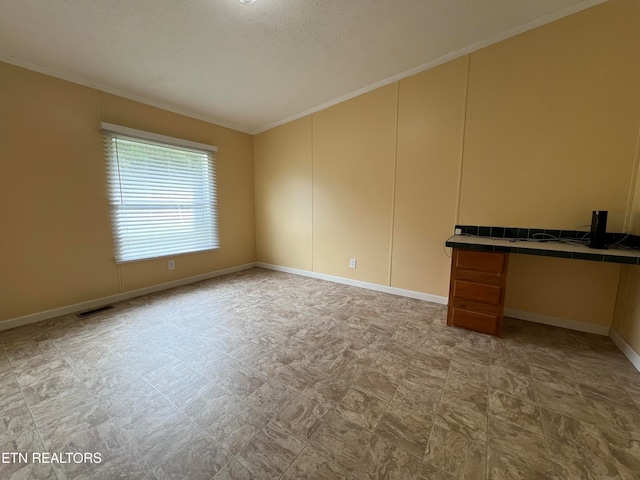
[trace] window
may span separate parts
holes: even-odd
[[[108,185],[116,263],[215,249],[219,247],[217,216],[215,158],[216,147],[158,135],[109,124],[103,123],[102,128],[107,163]]]

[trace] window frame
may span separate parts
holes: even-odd
[[[219,220],[217,195],[216,154],[219,149],[215,146],[103,122],[98,125],[103,137],[104,153],[107,171],[108,194],[115,261],[120,264],[216,250],[220,248]],[[130,142],[140,142],[141,147],[152,150],[155,146],[168,149],[182,149],[196,154],[205,154],[209,165],[201,164],[210,178],[202,185],[188,181],[179,185],[201,190],[210,201],[198,204],[195,200],[190,208],[194,213],[200,204],[200,213],[204,218],[194,224],[200,236],[204,233],[206,247],[199,249],[196,240],[193,245],[196,249],[185,249],[189,242],[173,244],[173,239],[179,241],[181,236],[185,238],[185,232],[171,231],[171,215],[166,212],[176,206],[169,203],[161,202],[156,203],[151,199],[147,201],[123,203],[123,196],[113,193],[122,189],[123,181],[120,172],[121,162],[125,159],[118,156],[118,149],[113,147],[114,138]],[[134,215],[127,212],[137,210],[138,214],[141,210],[150,211],[164,211],[164,217],[167,221],[163,248],[158,247],[153,253],[153,235],[146,234],[150,239],[135,254],[131,254],[131,245],[132,235],[127,232],[133,225],[126,220]],[[161,183],[172,181],[172,172],[165,172],[152,179]],[[135,227],[145,228],[144,222],[153,223],[153,214],[145,215],[145,219],[134,224]],[[158,165],[167,168],[167,161],[158,159]],[[206,238],[208,226],[212,228],[211,239]],[[146,164],[138,173],[144,173],[150,168]],[[173,251],[168,251],[171,247],[175,247]]]

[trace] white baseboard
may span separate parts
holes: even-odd
[[[440,296],[393,287],[386,286],[372,283],[359,281],[331,275],[265,263],[257,262],[256,266],[263,268],[330,281],[391,294],[413,298],[446,305],[448,302],[448,297]],[[512,309],[505,309],[505,316],[528,321],[560,327],[568,329],[601,335],[605,336],[609,335],[610,327],[592,324],[534,313]]]
[[[614,329],[611,329],[609,336],[616,345],[639,372],[640,372],[640,354],[633,349]]]
[[[264,263],[258,261],[256,266],[262,268],[289,273],[319,279],[386,293],[422,300],[445,305],[448,303],[448,297],[441,296],[393,287],[355,280],[342,277],[325,274],[304,270]]]
[[[9,329],[69,314],[92,309],[108,304],[125,300],[172,288],[244,270],[255,267],[257,263],[254,262],[237,266],[180,279],[134,290],[91,300],[31,314],[2,321],[0,321],[0,331]]]
[[[507,308],[504,308],[504,314],[505,316],[527,321],[538,323],[589,333],[607,336],[609,335],[610,327],[608,326],[599,325],[551,316]]]
[[[252,268],[257,267],[319,279],[385,293],[417,299],[444,305],[448,304],[448,297],[435,295],[404,289],[355,280],[326,274],[259,262],[254,262],[229,268],[194,276],[100,298],[6,320],[0,322],[0,331],[90,309],[144,295]],[[610,334],[609,327],[581,322],[513,309],[505,309],[505,316],[579,331],[597,334],[606,336]],[[613,335],[617,335],[620,341],[635,353],[612,329],[610,338],[619,346]]]
[[[630,346],[612,329],[608,326],[599,325],[524,311],[506,308],[504,312],[505,316],[527,321],[549,325],[589,333],[605,336],[609,336],[636,368],[640,371],[640,355]],[[256,266],[262,268],[340,283],[381,292],[418,299],[445,305],[448,303],[448,297],[434,295],[408,290],[349,279],[341,277],[304,270],[258,262]]]
[[[367,289],[428,301],[445,305],[448,304],[448,297],[440,296],[393,287],[366,282],[359,281],[346,278],[299,269],[264,263],[257,262],[256,266],[263,268],[320,279]],[[598,325],[535,313],[511,309],[504,309],[505,316],[528,321],[579,331],[601,335],[605,336],[609,335],[610,327]]]

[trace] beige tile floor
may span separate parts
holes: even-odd
[[[640,375],[608,338],[514,320],[506,320],[504,338],[498,339],[446,326],[444,306],[281,273],[255,269],[117,304],[116,308],[84,319],[71,315],[0,333],[0,452],[100,452],[101,464],[68,464],[0,463],[0,479],[17,479],[241,479],[507,479],[640,478]]]

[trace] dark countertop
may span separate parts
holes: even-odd
[[[593,249],[580,244],[557,240],[533,241],[529,239],[507,239],[465,235],[455,235],[446,240],[446,246],[469,250],[536,255],[540,256],[586,260],[602,262],[636,265],[640,265],[640,250],[624,248]]]

